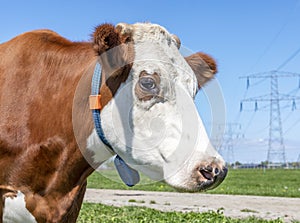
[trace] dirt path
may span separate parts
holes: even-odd
[[[286,222],[291,222],[292,220],[296,220],[300,221],[300,198],[288,198],[268,197],[250,196],[228,195],[217,195],[186,193],[160,192],[112,190],[108,190],[88,189],[85,198],[85,202],[100,203],[108,205],[121,206],[129,205],[144,206],[164,211],[184,211],[205,212],[211,210],[223,209],[224,215],[239,218],[250,216],[255,216],[267,219],[272,219],[281,218]]]

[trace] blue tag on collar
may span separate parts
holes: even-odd
[[[135,170],[126,164],[124,160],[119,156],[117,155],[114,160],[114,163],[119,174],[122,180],[127,186],[131,187],[135,185],[139,182],[140,178],[138,171]]]

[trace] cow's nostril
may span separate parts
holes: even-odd
[[[219,170],[218,168],[215,168],[215,171],[214,171],[216,175],[218,175],[220,171]]]

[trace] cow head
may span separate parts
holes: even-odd
[[[147,23],[140,23],[132,25],[122,23],[115,27],[107,24],[97,27],[94,36],[94,47],[99,56],[99,61],[102,65],[103,83],[101,87],[102,103],[104,107],[101,112],[102,127],[106,138],[117,154],[123,158],[130,166],[156,180],[163,180],[175,188],[191,191],[199,191],[213,188],[220,184],[225,177],[227,172],[224,161],[210,143],[202,122],[196,110],[193,100],[198,90],[209,80],[213,77],[217,70],[215,61],[209,56],[203,53],[196,53],[185,58],[179,53],[180,43],[179,38],[171,34],[164,28],[158,25]]]

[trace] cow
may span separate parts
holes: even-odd
[[[105,23],[96,27],[89,42],[73,42],[50,30],[38,30],[24,33],[0,45],[0,213],[0,222],[76,222],[86,189],[87,178],[100,164],[117,154],[117,164],[122,179],[130,186],[138,182],[138,172],[142,172],[154,179],[163,181],[180,190],[196,192],[214,188],[222,182],[227,173],[224,160],[210,143],[202,122],[188,101],[193,101],[196,94],[206,82],[213,78],[217,71],[216,61],[207,54],[200,52],[185,57],[180,54],[180,39],[159,25],[150,23],[122,24],[114,25]],[[99,81],[93,86],[95,74]],[[181,114],[193,119],[181,118]]]

